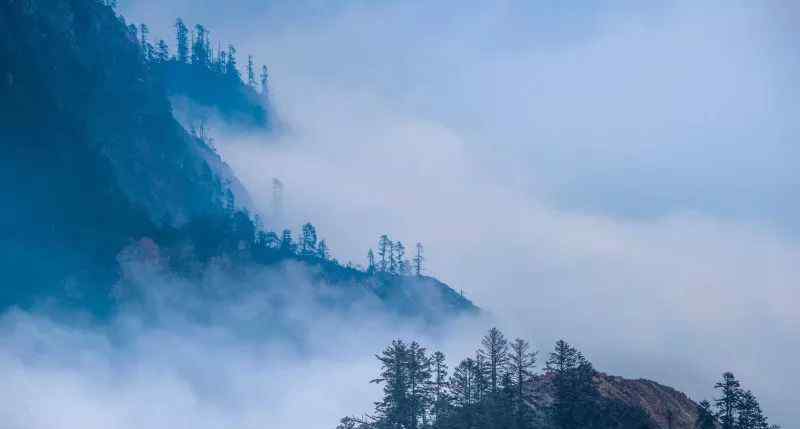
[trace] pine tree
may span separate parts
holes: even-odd
[[[146,61],[152,61],[153,57],[153,49],[152,45],[148,42],[149,30],[148,26],[142,23],[139,30],[140,42],[141,51]]]
[[[236,50],[233,45],[229,45],[228,48],[226,67],[226,75],[232,79],[239,81],[241,80],[241,77],[238,68],[236,57]]]
[[[204,68],[210,68],[210,64],[209,60],[210,56],[209,51],[209,34],[207,30],[203,25],[197,24],[195,27],[195,37],[194,37],[191,49],[191,61],[193,65]]]
[[[716,429],[716,421],[710,402],[706,400],[703,400],[698,404],[697,413],[698,416],[695,422],[694,429]]]
[[[463,410],[472,406],[475,402],[475,394],[473,391],[475,387],[475,361],[471,358],[466,358],[460,362],[454,370],[449,382],[450,391],[454,402],[458,406]]]
[[[528,396],[526,389],[532,384],[533,378],[533,371],[536,361],[536,352],[530,351],[530,346],[528,342],[518,338],[511,343],[509,356],[507,373],[510,375],[514,389],[514,400],[513,411],[515,418],[515,424],[516,428],[525,428],[529,427],[528,415],[529,411],[526,402]]]
[[[254,67],[253,59],[252,55],[248,55],[247,70],[248,87],[249,86],[255,89],[256,85],[256,81]]]
[[[482,352],[476,351],[474,360],[475,364],[473,367],[474,372],[473,376],[475,382],[474,386],[475,400],[478,403],[485,399],[490,389],[489,377],[488,376],[489,370],[486,357]]]
[[[734,429],[736,422],[736,411],[742,394],[739,382],[731,372],[725,372],[721,381],[715,384],[715,388],[720,390],[721,396],[714,401],[717,408],[717,415],[722,429]]]
[[[419,241],[416,245],[416,253],[413,259],[414,269],[416,276],[421,276],[424,268],[423,265],[424,265],[423,246]]]
[[[426,349],[416,342],[412,342],[408,350],[406,363],[407,385],[408,391],[407,395],[409,408],[409,429],[415,429],[424,424],[427,414],[428,407],[432,404],[430,384],[431,380],[431,361],[426,355]]]
[[[736,429],[768,429],[769,427],[768,423],[754,394],[749,390],[741,393],[737,407],[737,415]]]
[[[442,352],[438,351],[432,355],[431,361],[433,377],[433,402],[432,412],[433,424],[443,419],[447,416],[450,406],[450,397],[448,393],[448,368],[446,362],[445,356]]]
[[[300,254],[303,256],[313,256],[317,254],[317,236],[315,227],[311,223],[307,223],[302,226],[300,246]]]
[[[395,340],[377,357],[381,364],[381,370],[378,377],[370,382],[374,383],[383,384],[383,396],[381,400],[375,403],[379,419],[389,428],[409,428],[409,412],[407,381],[407,369],[406,362],[409,351],[404,342],[400,340]]]
[[[166,42],[162,39],[157,43],[156,54],[156,61],[159,63],[166,63],[169,59],[169,48]]]
[[[563,340],[559,340],[555,346],[554,351],[550,353],[546,368],[548,373],[552,375],[555,389],[554,400],[552,407],[552,412],[556,425],[562,429],[577,429],[589,423],[584,416],[591,407],[591,403],[594,390],[593,380],[594,370],[590,363],[584,358],[582,354]]]
[[[386,234],[380,236],[378,244],[378,270],[381,272],[386,272],[389,268],[390,259],[392,258],[392,249],[393,247],[392,242]]]
[[[405,260],[405,248],[401,241],[398,240],[392,244],[391,253],[390,263],[390,267],[389,271],[393,274],[403,274],[404,269],[403,265]]]
[[[496,394],[498,390],[501,377],[508,361],[508,343],[501,331],[494,326],[483,338],[481,342],[483,348],[481,352],[486,358],[489,371],[489,387],[492,394]]]
[[[268,97],[268,81],[269,77],[268,70],[266,65],[263,65],[261,71],[260,77],[261,87],[261,93],[264,98]]]
[[[373,251],[371,247],[367,254],[368,264],[367,273],[371,274],[374,273],[376,268],[375,263],[375,256]]]
[[[325,240],[323,239],[318,242],[317,247],[317,257],[320,259],[324,260],[328,260],[330,256],[328,248]]]
[[[188,29],[180,18],[177,18],[175,25],[176,31],[177,57],[177,61],[181,63],[187,63],[189,59],[189,45],[188,36],[189,34]]]

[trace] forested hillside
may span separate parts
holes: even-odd
[[[146,241],[157,247],[173,274],[199,279],[211,265],[222,265],[231,273],[243,273],[249,267],[280,267],[287,260],[306,265],[314,281],[343,288],[351,299],[366,296],[384,302],[388,310],[433,321],[462,311],[475,312],[473,304],[437,280],[413,272],[395,241],[383,270],[342,265],[332,257],[324,240],[318,240],[311,224],[303,228],[301,241],[293,240],[292,231],[248,211],[249,195],[214,149],[214,142],[205,131],[205,108],[232,124],[271,130],[266,66],[257,71],[249,57],[242,74],[234,46],[213,49],[208,34],[200,24],[191,29],[177,20],[175,50],[162,41],[151,44],[146,26],[129,24],[116,13],[113,2],[90,0],[31,0],[0,3],[0,124],[4,155],[0,160],[0,186],[7,201],[0,216],[0,267],[5,277],[0,292],[0,306],[28,306],[45,301],[76,306],[101,316],[113,310],[118,299],[111,292],[122,274],[118,256],[122,250]],[[173,103],[186,102],[195,110],[178,122]]]
[[[481,345],[474,355],[461,360],[451,371],[445,355],[438,351],[431,353],[420,343],[395,340],[378,355],[379,372],[371,382],[381,384],[383,393],[373,411],[360,416],[344,417],[336,429],[382,429],[386,428],[433,429],[582,429],[586,428],[609,429],[775,429],[779,426],[768,424],[754,393],[743,388],[732,373],[727,372],[715,386],[719,395],[712,405],[709,401],[693,402],[683,393],[649,380],[631,380],[599,373],[582,353],[563,340],[559,340],[548,354],[542,355],[522,339],[509,340],[495,327],[481,339]]]

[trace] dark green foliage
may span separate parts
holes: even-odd
[[[740,383],[730,371],[723,374],[723,379],[715,385],[716,389],[720,390],[720,397],[715,400],[715,404],[718,410],[717,415],[722,429],[733,429],[736,423],[736,412],[741,396]]]
[[[741,384],[731,372],[724,372],[721,379],[714,387],[719,390],[720,396],[714,401],[717,411],[715,417],[722,429],[765,429],[770,428],[766,417],[763,413],[756,397],[752,391],[742,389]],[[708,425],[710,406],[706,400],[700,403],[703,409],[699,414],[698,424],[702,423]]]
[[[698,405],[697,412],[697,418],[695,424],[695,429],[716,429],[716,421],[710,402],[706,400],[702,400]]]
[[[594,369],[581,353],[563,340],[559,340],[556,344],[553,352],[548,357],[546,371],[553,377],[554,391],[553,417],[558,427],[562,429],[578,429],[590,421],[587,414],[591,407],[595,392],[593,384]]]
[[[344,419],[340,426],[362,429],[383,428],[480,429],[564,428],[599,429],[654,429],[659,427],[643,408],[603,396],[593,383],[594,369],[581,353],[564,341],[559,341],[548,359],[547,375],[537,376],[531,372],[535,363],[535,354],[524,340],[517,339],[508,347],[501,332],[494,327],[483,338],[481,348],[474,356],[464,359],[456,366],[447,383],[447,368],[444,355],[440,353],[426,356],[424,347],[396,340],[378,356],[381,366],[379,377],[372,381],[383,384],[383,398],[376,404],[375,413],[366,419]],[[548,391],[554,402],[548,406],[533,394],[534,384]],[[710,405],[706,403],[705,408],[713,428],[714,419],[710,412]],[[497,364],[497,383],[493,384],[492,367]]]

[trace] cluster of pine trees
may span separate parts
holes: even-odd
[[[181,18],[177,18],[175,24],[176,50],[174,54],[170,51],[169,45],[162,39],[153,44],[149,40],[150,30],[146,24],[128,26],[129,31],[134,39],[138,40],[142,54],[149,65],[160,65],[169,63],[186,64],[201,70],[207,70],[240,82],[242,78],[237,59],[237,48],[231,44],[224,46],[219,42],[215,48],[211,39],[210,32],[207,27],[197,24],[190,29]],[[249,54],[245,68],[246,84],[255,91],[260,85],[260,92],[265,98],[268,94],[268,83],[269,75],[266,65],[262,65],[258,74],[253,60],[253,56]]]
[[[416,243],[414,257],[410,260],[406,258],[406,249],[403,243],[399,240],[395,241],[391,240],[388,235],[384,234],[379,237],[377,248],[377,253],[370,248],[367,255],[368,262],[367,269],[367,273],[386,273],[398,275],[412,275],[421,276],[424,271],[424,265],[425,259],[423,255],[424,248],[420,242]]]
[[[258,228],[255,239],[255,244],[257,248],[269,249],[289,255],[293,255],[306,258],[316,258],[322,260],[331,260],[328,246],[325,239],[319,239],[316,228],[310,223],[305,223],[301,228],[299,236],[296,241],[293,237],[293,232],[289,229],[284,229],[280,235],[272,231],[265,231],[260,229],[260,221],[256,220],[256,224]]]
[[[778,425],[770,425],[767,418],[762,411],[759,403],[752,391],[743,389],[741,385],[732,372],[725,372],[720,380],[714,387],[720,391],[720,397],[715,399],[713,405],[705,399],[698,404],[698,417],[696,429],[778,429]]]
[[[434,428],[537,428],[542,421],[553,421],[561,428],[594,427],[591,404],[598,398],[593,385],[594,369],[589,361],[577,350],[564,341],[558,341],[546,362],[544,375],[534,373],[538,355],[524,339],[508,341],[498,328],[493,328],[482,338],[481,346],[473,356],[464,359],[449,373],[444,354],[440,352],[428,353],[426,348],[415,342],[407,344],[399,340],[394,341],[378,356],[381,366],[379,377],[371,382],[383,384],[383,397],[376,405],[374,412],[363,417],[344,417],[336,429],[372,429],[395,428],[413,429]],[[546,411],[537,412],[528,404],[538,400],[533,385],[542,376],[552,381],[554,388],[553,402]]]
[[[374,411],[361,417],[344,417],[336,429],[525,429],[542,428],[575,429],[624,427],[634,429],[655,427],[645,411],[604,397],[597,389],[594,368],[582,353],[563,340],[559,340],[547,357],[543,373],[535,373],[538,353],[523,339],[508,340],[497,328],[493,328],[482,338],[480,347],[473,356],[462,359],[450,374],[444,353],[438,351],[431,353],[417,342],[406,343],[396,339],[377,356],[380,366],[379,376],[370,382],[382,384],[382,397],[375,405]],[[732,374],[726,373],[716,386],[723,393],[715,402],[717,410],[707,401],[700,402],[695,428],[700,429],[777,429],[777,425],[769,426],[752,392],[742,390]]]

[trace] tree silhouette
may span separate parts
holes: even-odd
[[[416,276],[421,276],[423,271],[424,267],[423,245],[421,243],[417,242],[415,247],[416,251],[414,258],[413,257],[414,271]]]
[[[523,428],[528,427],[528,418],[529,410],[526,405],[527,395],[527,389],[533,382],[533,371],[536,361],[536,352],[531,351],[529,343],[521,339],[517,338],[511,343],[508,364],[507,372],[511,377],[514,388],[514,397],[513,412],[515,416],[515,423],[517,428]]]
[[[375,259],[375,255],[372,248],[370,248],[367,254],[367,258],[368,262],[367,272],[370,274],[374,273],[376,268]]]
[[[318,242],[317,247],[317,257],[323,260],[328,260],[330,256],[328,248],[325,240],[323,239]]]
[[[240,74],[238,68],[236,57],[236,50],[233,45],[229,45],[228,47],[226,67],[226,75],[232,79],[241,80]]]
[[[166,42],[162,38],[157,44],[156,49],[155,60],[159,63],[166,63],[169,59],[169,48]]]
[[[481,352],[487,361],[489,376],[489,386],[490,390],[493,394],[497,393],[499,386],[499,382],[508,361],[508,343],[501,331],[494,326],[481,340],[482,348]]]
[[[175,23],[176,33],[177,57],[177,61],[181,63],[187,63],[189,60],[189,43],[188,38],[189,34],[188,29],[181,19],[177,18]]]
[[[733,373],[729,372],[725,372],[721,381],[717,382],[714,387],[720,391],[721,396],[714,401],[717,408],[717,415],[722,429],[734,429],[736,422],[736,414],[737,406],[741,398],[741,390],[739,381],[735,377]]]
[[[253,57],[252,55],[248,55],[247,70],[247,84],[252,88],[256,88],[256,81],[254,68]]]
[[[261,87],[261,92],[262,96],[267,97],[269,93],[268,90],[268,81],[269,77],[268,70],[266,65],[264,65],[261,69],[260,79]]]
[[[307,223],[302,226],[300,245],[300,254],[303,256],[313,256],[317,254],[317,235],[315,227],[311,223]]]
[[[392,242],[386,234],[385,234],[380,236],[378,244],[378,271],[382,272],[386,272],[388,270],[390,261],[389,261],[392,257]]]

